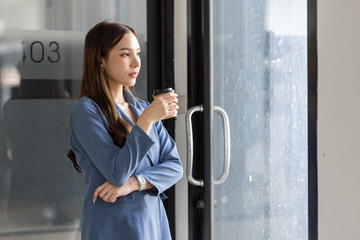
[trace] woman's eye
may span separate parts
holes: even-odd
[[[138,52],[137,55],[140,56],[141,54],[141,52]]]
[[[129,53],[124,53],[122,54],[120,55],[122,56],[129,56]]]

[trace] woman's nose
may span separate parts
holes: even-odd
[[[131,63],[133,68],[136,68],[140,66],[140,64],[141,60],[139,56],[135,55],[137,56],[133,56],[132,58],[132,62]]]

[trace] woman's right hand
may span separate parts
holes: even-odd
[[[163,93],[165,94],[156,95],[153,102],[145,109],[138,119],[137,123],[145,132],[149,133],[152,124],[158,121],[174,117],[176,117],[178,113],[179,106],[177,105],[178,101],[178,96],[175,92]]]

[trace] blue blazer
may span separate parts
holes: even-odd
[[[83,97],[76,104],[73,109],[71,118],[70,145],[82,170],[85,188],[81,224],[81,235],[83,240],[161,240],[171,239],[167,216],[161,199],[167,197],[162,193],[174,184],[182,177],[183,171],[180,159],[174,141],[163,126],[161,121],[154,123],[148,136],[142,129],[131,121],[117,105],[117,112],[121,118],[126,120],[134,126],[126,139],[125,145],[121,148],[114,144],[107,130],[108,126],[106,118],[96,103],[89,98]],[[99,197],[94,205],[92,201],[94,190],[102,184],[108,181],[117,186],[121,186],[132,176],[142,174],[155,188],[149,190],[133,192],[126,196],[120,197],[113,203],[106,203]],[[137,120],[149,103],[137,101],[131,94],[124,90],[124,95]]]

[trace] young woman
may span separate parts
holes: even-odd
[[[136,33],[131,27],[115,22],[104,21],[96,25],[87,33],[85,41],[83,73],[79,99],[74,107],[71,118],[70,145],[72,150],[68,155],[73,162],[75,168],[83,173],[85,189],[81,227],[82,239],[87,240],[110,240],[114,239],[143,240],[171,239],[167,217],[161,200],[167,197],[162,192],[177,182],[182,176],[183,172],[176,145],[163,126],[161,120],[174,117],[178,114],[177,94],[172,92],[157,96],[151,104],[134,97],[128,88],[134,85],[141,66],[140,55],[140,47]]]

